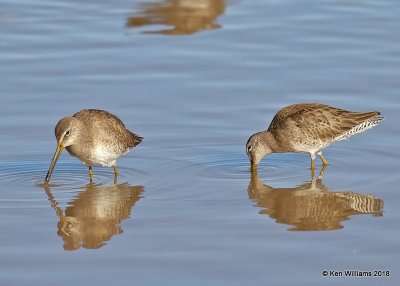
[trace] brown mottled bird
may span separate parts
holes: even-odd
[[[77,158],[85,164],[89,168],[90,182],[93,177],[92,165],[99,165],[109,167],[113,166],[114,170],[114,181],[116,182],[118,171],[116,165],[116,160],[123,155],[130,151],[130,149],[139,144],[143,138],[129,131],[118,117],[106,111],[93,109],[85,109],[71,116],[62,118],[55,127],[55,134],[57,141],[57,147],[44,182],[48,183],[56,163],[64,147],[73,156]]]
[[[251,163],[252,169],[256,168],[260,160],[265,156],[271,153],[298,152],[305,152],[310,154],[311,160],[311,169],[313,175],[315,166],[314,160],[317,154],[320,157],[324,166],[329,165],[322,154],[322,149],[337,141],[346,139],[353,135],[360,133],[379,124],[383,119],[379,112],[375,111],[367,112],[357,112],[349,111],[323,104],[313,103],[302,103],[287,106],[280,110],[274,117],[267,130],[253,134],[248,140],[246,146],[246,151]]]

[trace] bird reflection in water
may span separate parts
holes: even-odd
[[[65,212],[59,207],[57,202],[51,192],[49,186],[45,186],[45,190],[48,197],[59,218],[57,234],[63,238],[65,250],[76,250],[80,248],[96,249],[101,247],[115,235],[124,232],[119,224],[130,216],[131,210],[137,201],[141,198],[144,188],[141,186],[131,186],[125,183],[123,184],[106,186],[102,185],[88,184],[85,188],[73,201],[69,202]]]
[[[259,214],[266,214],[280,223],[284,224],[293,225],[287,230],[298,231],[334,230],[343,228],[341,221],[348,219],[350,216],[360,214],[371,214],[375,216],[382,216],[383,208],[383,201],[371,195],[366,195],[349,192],[333,192],[322,183],[322,176],[312,178],[310,182],[298,186],[294,188],[274,188],[262,183],[256,171],[252,171],[251,180],[248,187],[248,192],[249,198],[255,202],[257,207],[263,208]]]
[[[216,23],[216,18],[224,13],[225,7],[225,0],[159,0],[155,2],[141,3],[139,6],[139,12],[134,14],[127,19],[126,24],[127,27],[137,27],[153,25],[161,25],[172,26],[168,29],[146,31],[143,33],[152,33],[170,35],[179,35],[192,34],[200,31],[220,28],[220,24]]]

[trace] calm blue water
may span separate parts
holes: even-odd
[[[214,1],[210,0],[96,1],[3,0],[0,4],[0,180],[0,279],[4,285],[69,285],[73,284],[122,285],[338,285],[393,285],[400,280],[399,269],[399,169],[398,159],[400,104],[398,98],[400,70],[399,1]],[[251,177],[244,145],[251,134],[266,128],[276,112],[286,105],[300,102],[321,102],[356,111],[380,110],[386,119],[380,126],[330,147],[324,153],[330,165],[321,178],[311,180],[308,156],[303,154],[283,154],[267,156],[261,163],[257,177]],[[61,117],[72,114],[84,108],[104,109],[119,116],[128,128],[144,137],[144,142],[118,162],[120,174],[118,185],[113,185],[113,169],[94,167],[94,185],[88,184],[88,172],[81,163],[64,152],[54,171],[50,188],[41,186],[55,149],[54,126]],[[322,277],[322,270],[389,271],[389,277]]]

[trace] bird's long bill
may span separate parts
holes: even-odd
[[[62,152],[63,148],[62,144],[58,144],[57,147],[57,148],[54,154],[48,171],[45,180],[45,182],[48,183],[50,179],[52,173],[58,159]]]

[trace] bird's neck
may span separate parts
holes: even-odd
[[[276,139],[271,132],[267,131],[263,131],[265,132],[262,132],[263,141],[267,143],[272,152],[277,153],[283,152],[282,148],[281,148]]]

